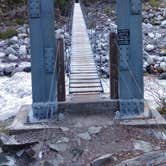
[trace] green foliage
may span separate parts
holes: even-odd
[[[70,0],[54,0],[54,2],[55,8],[59,8],[61,12],[62,15],[66,15],[69,9],[70,4],[71,6],[72,1]]]
[[[0,39],[7,39],[12,37],[18,34],[17,33],[16,31],[12,29],[9,29],[4,32],[0,32]]]
[[[104,11],[104,12],[106,15],[110,15],[111,14],[112,8],[109,6],[105,8]]]
[[[24,19],[20,18],[16,18],[16,23],[19,25],[23,25],[24,23]]]
[[[159,7],[160,3],[159,4],[158,0],[149,0],[149,5],[151,5],[153,7]]]

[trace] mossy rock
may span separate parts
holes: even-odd
[[[166,115],[166,107],[162,107],[164,108],[158,108],[159,113],[165,115]]]
[[[0,39],[7,39],[17,35],[17,31],[12,29],[9,29],[3,32],[0,32]]]

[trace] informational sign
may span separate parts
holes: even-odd
[[[129,45],[130,43],[130,33],[129,29],[119,29],[118,32],[118,44],[121,45]]]

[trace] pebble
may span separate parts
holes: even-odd
[[[57,152],[65,152],[66,151],[68,147],[67,143],[64,143],[60,142],[62,143],[48,144],[49,148],[56,151]]]
[[[12,44],[16,44],[18,42],[18,38],[19,37],[15,36],[11,38],[10,41]]]
[[[154,64],[154,60],[150,55],[147,59],[147,62],[150,66],[150,64]]]
[[[150,38],[154,38],[155,36],[153,32],[149,32],[148,35]]]
[[[89,133],[87,132],[83,133],[77,134],[79,135],[77,136],[84,140],[89,141],[91,140],[91,137]]]
[[[140,140],[134,140],[133,144],[135,149],[138,150],[140,150],[144,152],[148,152],[153,151],[153,148],[151,143]]]
[[[16,51],[11,47],[8,47],[5,52],[7,55],[11,54],[16,55]]]
[[[24,33],[19,33],[18,36],[20,38],[24,38],[28,37],[28,34]]]
[[[163,80],[166,80],[166,73],[162,73],[159,75],[159,79],[161,80],[165,79]]]
[[[26,56],[27,54],[27,50],[25,45],[21,45],[23,46],[20,46],[19,50],[19,54],[22,56]]]
[[[97,134],[101,131],[102,127],[97,127],[93,126],[89,128],[88,131],[90,134]]]
[[[4,52],[0,52],[0,58],[1,58],[5,57],[5,53]]]
[[[145,50],[149,52],[154,50],[155,49],[154,45],[150,44],[148,44],[145,49],[147,49]]]
[[[161,62],[160,65],[161,71],[162,69],[165,73],[166,71],[166,62]]]
[[[17,58],[15,55],[11,54],[9,54],[8,58],[13,61],[18,59]]]
[[[95,159],[91,164],[91,166],[103,166],[109,164],[113,164],[116,159],[115,156],[114,158],[112,154],[107,154],[105,155],[104,155]]]
[[[161,27],[166,28],[166,20],[165,20],[161,22]]]

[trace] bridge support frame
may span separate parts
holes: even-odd
[[[142,1],[140,0],[117,0],[117,5],[118,27],[118,38],[119,56],[118,61],[119,78],[118,82],[119,90],[119,95],[120,105],[119,103],[120,111],[120,117],[126,117],[134,115],[139,115],[144,112],[144,97],[143,74],[142,64],[143,62],[142,43]]]
[[[31,47],[32,79],[32,92],[33,102],[32,106],[33,112],[33,116],[39,120],[43,119],[47,119],[53,116],[57,111],[57,90],[56,86],[57,82],[56,70],[56,46],[55,42],[54,23],[54,9],[53,0],[28,0],[29,11],[30,31]]]

